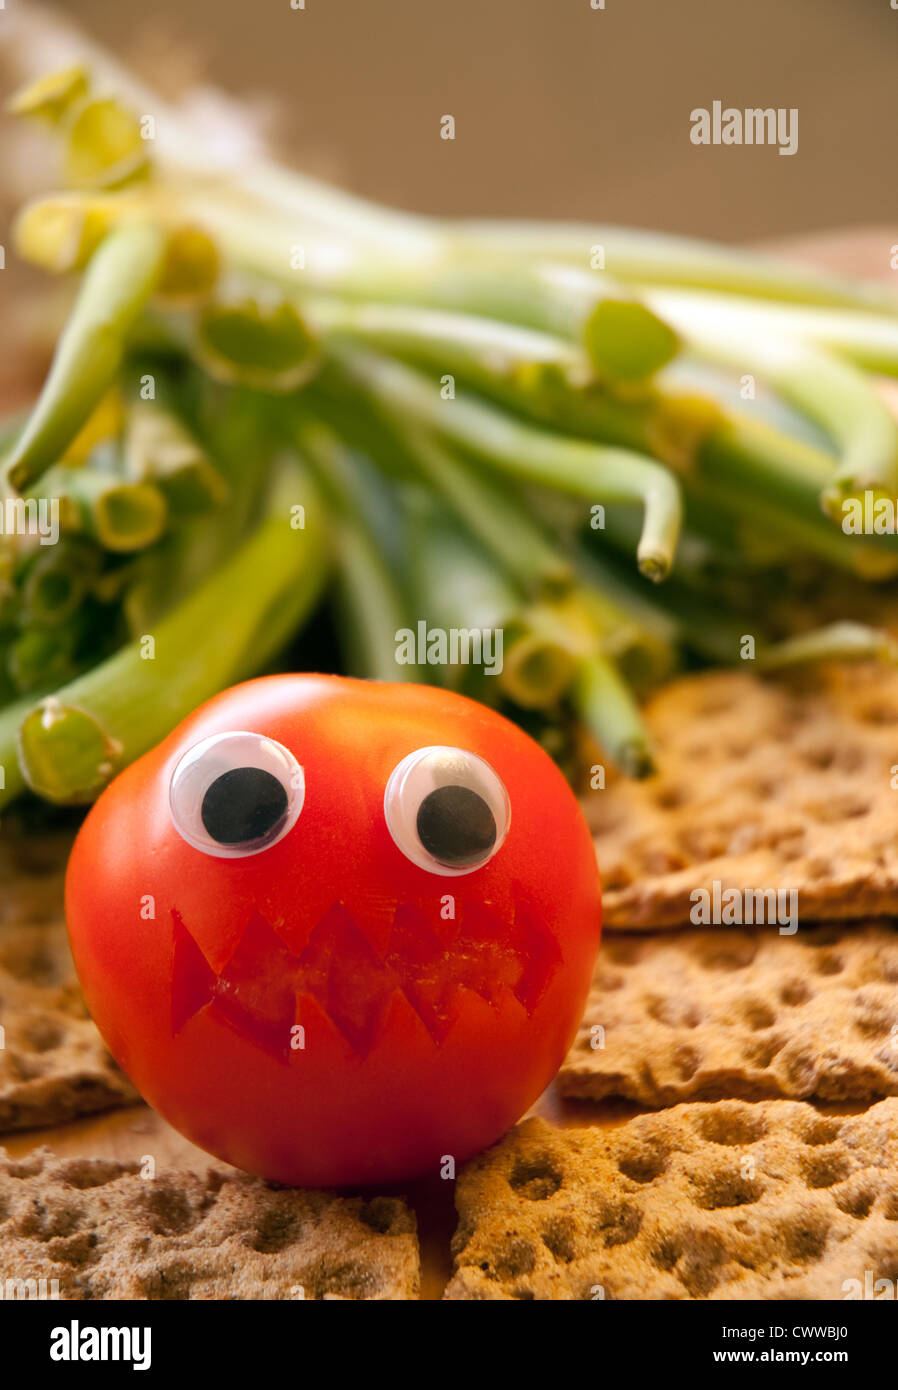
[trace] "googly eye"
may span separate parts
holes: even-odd
[[[384,808],[387,826],[396,845],[411,862],[432,873],[449,876],[469,873],[486,864],[497,852],[506,838],[510,822],[510,804],[504,784],[487,762],[474,753],[445,745],[418,749],[402,760],[392,772],[385,791]]]
[[[169,793],[170,809],[176,830],[190,845],[206,854],[222,858],[246,857],[271,847],[287,834],[301,814],[305,792],[304,771],[287,748],[272,739],[248,732],[237,731],[214,735],[197,743],[182,756],[173,772]]]

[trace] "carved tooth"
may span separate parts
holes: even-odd
[[[239,1033],[287,1062],[298,994],[311,994],[355,1052],[366,1054],[374,1044],[393,993],[401,992],[438,1046],[450,1030],[457,991],[463,986],[497,1008],[504,990],[510,990],[529,1014],[534,1009],[561,957],[556,940],[526,905],[517,900],[512,921],[480,903],[464,906],[451,947],[440,941],[419,909],[401,905],[395,909],[385,958],[380,959],[348,909],[336,902],[315,926],[299,956],[291,952],[268,921],[256,910],[249,920],[225,968],[216,976],[178,912],[173,909],[172,1000],[172,1032],[176,1035],[193,1015],[210,1005]]]

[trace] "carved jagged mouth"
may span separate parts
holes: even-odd
[[[508,990],[531,1015],[561,958],[556,940],[524,905],[517,902],[511,922],[479,904],[467,909],[449,941],[437,938],[418,909],[397,906],[384,955],[378,955],[345,906],[336,902],[318,923],[300,954],[294,954],[260,912],[253,912],[233,953],[219,974],[212,969],[178,912],[172,908],[173,934],[171,1027],[174,1036],[200,1011],[209,1007],[241,1035],[287,1061],[293,1025],[301,1019],[301,997],[310,995],[356,1052],[366,1054],[374,1044],[392,997],[399,991],[408,1002],[438,1046],[451,1028],[460,988],[470,990],[496,1008]]]

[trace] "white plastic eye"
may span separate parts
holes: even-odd
[[[510,824],[510,804],[504,784],[487,762],[474,753],[447,746],[424,747],[404,757],[391,774],[385,791],[384,808],[387,826],[396,845],[411,862],[432,873],[449,876],[469,873],[486,864],[504,843]]]
[[[247,857],[273,846],[290,831],[302,811],[305,793],[304,771],[287,748],[274,740],[254,733],[237,731],[211,736],[191,747],[179,761],[172,776],[169,795],[171,813],[176,829],[189,844],[206,854],[223,858]]]

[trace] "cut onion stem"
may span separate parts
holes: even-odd
[[[86,466],[76,467],[60,464],[44,473],[32,490],[32,495],[58,504],[61,524],[66,529],[82,531],[112,553],[130,553],[148,547],[163,534],[169,514],[165,495],[151,482],[130,482],[106,470]]]

